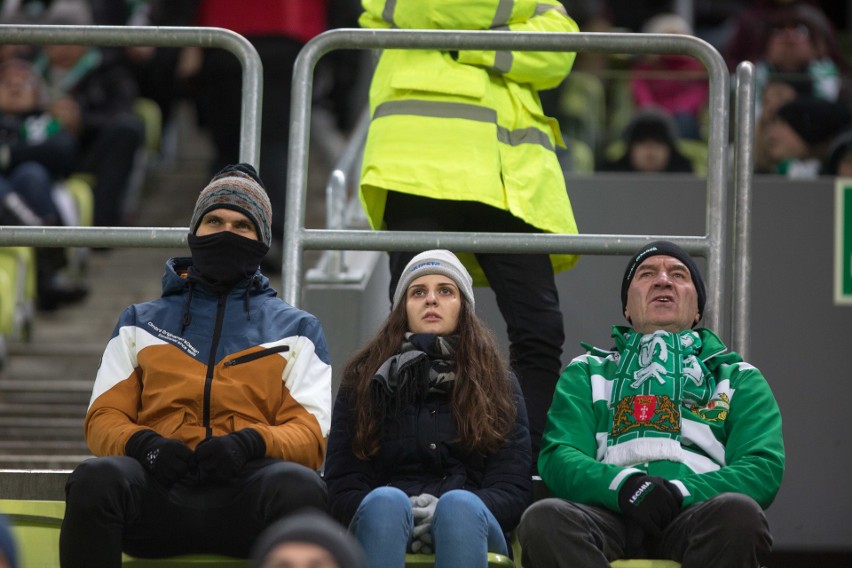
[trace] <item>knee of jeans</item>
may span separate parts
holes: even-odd
[[[374,525],[385,522],[397,522],[391,519],[401,520],[404,525],[413,526],[413,514],[409,498],[404,492],[396,488],[384,486],[372,490],[362,501],[355,514],[352,524],[367,525]]]
[[[439,524],[439,519],[445,521],[448,519],[464,523],[468,523],[475,520],[480,520],[484,521],[486,519],[485,512],[487,509],[482,500],[473,493],[465,490],[451,490],[440,497],[436,506],[435,513],[435,524]]]
[[[410,511],[410,501],[408,496],[401,490],[394,487],[384,486],[373,489],[364,499],[361,504],[361,507],[370,507],[374,506],[395,507],[408,508]]]

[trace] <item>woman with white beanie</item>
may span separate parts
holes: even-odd
[[[364,547],[371,567],[403,567],[406,552],[436,553],[435,567],[486,567],[488,551],[508,555],[507,535],[531,501],[531,448],[525,406],[516,378],[508,369],[490,332],[476,315],[471,276],[452,252],[434,249],[415,256],[404,269],[395,291],[392,311],[374,338],[347,362],[333,413],[325,471],[332,514],[349,529]]]

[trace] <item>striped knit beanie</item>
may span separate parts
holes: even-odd
[[[254,167],[245,163],[227,166],[215,175],[210,182],[201,192],[196,203],[190,223],[190,233],[195,234],[204,215],[215,209],[222,208],[230,209],[244,214],[253,222],[257,230],[258,240],[268,246],[271,242],[271,225],[272,211],[271,204],[263,184]]]

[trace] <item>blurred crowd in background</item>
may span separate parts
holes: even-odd
[[[0,45],[0,224],[132,226],[138,214],[146,176],[153,164],[167,163],[171,153],[177,104],[190,103],[200,131],[209,136],[213,150],[209,173],[239,160],[241,68],[235,56],[221,49],[128,47],[26,46]],[[566,9],[584,32],[676,33],[697,36],[721,52],[732,75],[740,61],[752,61],[756,67],[756,173],[802,178],[830,175],[852,176],[851,14],[848,2],[793,0],[563,0]],[[626,171],[707,173],[708,85],[704,66],[690,56],[580,53],[568,78],[557,88],[540,93],[545,111],[558,119],[567,147],[558,151],[564,170],[571,175]],[[222,0],[5,0],[0,3],[0,21],[5,24],[210,26],[228,28],[246,37],[256,48],[265,67],[260,165],[274,209],[273,235],[282,235],[292,68],[297,55],[306,42],[329,28],[358,27],[361,0],[258,0],[240,3]],[[320,151],[329,168],[341,154],[359,116],[364,112],[373,59],[367,51],[337,51],[323,58],[315,76],[311,149]],[[59,248],[37,250],[39,308],[50,310],[86,297],[85,281],[68,279],[69,254]],[[275,238],[269,258],[280,258],[280,238]]]

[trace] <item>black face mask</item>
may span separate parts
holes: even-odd
[[[261,261],[270,248],[262,242],[243,237],[228,231],[223,231],[200,237],[190,234],[188,238],[188,244],[192,254],[192,264],[189,274],[190,280],[201,282],[219,292],[224,292],[231,289],[238,283],[253,277]]]

